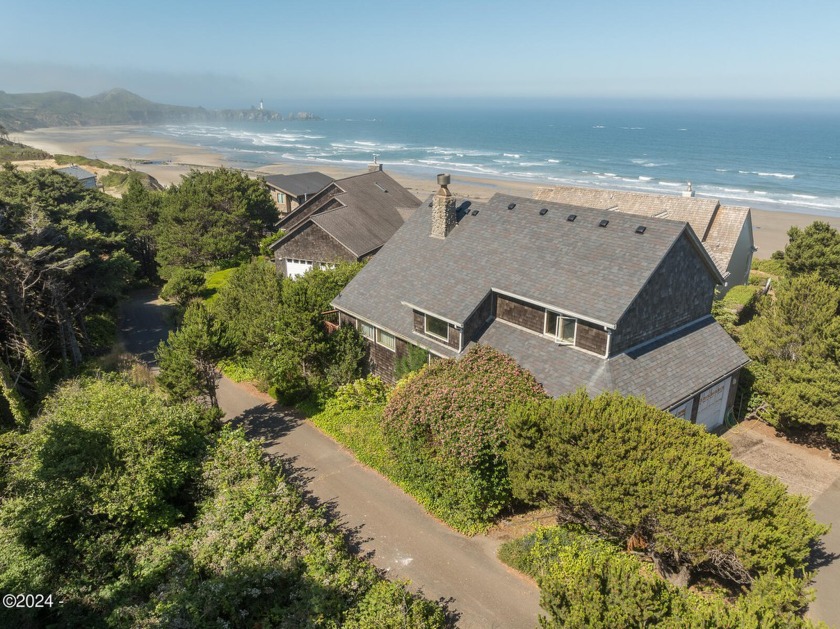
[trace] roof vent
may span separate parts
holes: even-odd
[[[477,216],[479,212],[479,210],[473,210],[471,213],[472,216]]]
[[[599,223],[599,227],[606,228],[610,220],[604,219],[602,219]]]
[[[638,234],[644,234],[646,230],[646,226],[642,225],[640,225],[635,229],[635,233]]]
[[[374,182],[374,185],[383,192],[387,193],[388,192],[387,189],[378,184],[379,183]]]
[[[568,215],[566,220],[569,222],[573,222],[576,220],[577,216],[578,215],[573,214],[569,214],[571,215]]]
[[[543,216],[547,214],[548,210],[547,208],[542,208],[539,212],[540,215]]]
[[[507,207],[508,210],[512,210],[516,207],[516,203],[510,203]]]

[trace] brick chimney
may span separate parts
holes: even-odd
[[[456,224],[456,201],[448,187],[450,180],[450,175],[446,174],[439,174],[437,177],[437,182],[440,186],[440,188],[433,198],[432,205],[432,220],[431,237],[440,238],[446,238]]]

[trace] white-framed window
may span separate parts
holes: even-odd
[[[576,319],[565,317],[559,317],[559,321],[557,333],[557,341],[562,344],[568,344],[572,345],[575,343],[576,327]]]
[[[429,335],[440,339],[448,343],[448,338],[449,326],[447,322],[427,314],[425,316],[425,332]]]
[[[372,324],[359,320],[358,323],[358,328],[361,335],[369,340],[374,341],[376,329]]]
[[[382,346],[395,352],[395,337],[392,335],[380,329],[377,329],[377,343]]]
[[[286,198],[285,194],[281,192],[277,192],[277,201],[282,204],[285,203]]]
[[[571,317],[566,317],[546,309],[544,330],[544,334],[553,338],[559,343],[572,345],[575,343],[576,327],[576,319]]]

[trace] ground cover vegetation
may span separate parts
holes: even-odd
[[[771,279],[771,290],[765,295],[757,293],[749,308],[740,313],[718,311],[717,316],[753,361],[742,372],[740,396],[736,408],[740,417],[756,417],[792,435],[823,443],[834,450],[840,449],[840,233],[825,223],[817,222],[803,229],[793,227],[789,232],[790,244],[771,259],[755,261],[753,275],[761,284]]]
[[[656,575],[649,564],[614,544],[576,526],[542,528],[521,538],[505,543],[499,550],[499,558],[512,567],[535,578],[541,587],[541,605],[546,613],[539,621],[542,627],[609,629],[616,627],[699,627],[739,629],[745,627],[759,627],[771,629],[814,627],[800,616],[801,610],[808,600],[801,580],[791,575],[779,576],[767,573],[756,579],[751,588],[734,600],[713,589],[691,590],[674,586]]]
[[[407,592],[403,585],[382,580],[371,565],[349,554],[341,533],[327,522],[322,511],[306,506],[298,490],[285,479],[281,469],[264,460],[259,444],[247,441],[241,432],[219,430],[210,413],[194,403],[171,403],[152,389],[130,385],[118,375],[69,382],[47,400],[44,412],[8,446],[14,452],[0,482],[0,536],[5,551],[0,556],[0,589],[5,592],[48,592],[63,603],[36,610],[0,610],[4,626],[32,627],[45,625],[99,627],[159,626],[414,627],[440,627],[445,623],[441,608]]]
[[[23,426],[53,385],[61,378],[78,371],[87,357],[110,347],[114,337],[115,306],[138,267],[127,249],[126,240],[115,218],[116,201],[96,190],[83,189],[76,180],[45,169],[24,173],[9,166],[0,170],[0,335],[0,419]]]

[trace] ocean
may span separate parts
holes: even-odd
[[[546,106],[530,108],[503,107],[443,108],[374,107],[317,112],[324,120],[241,123],[226,125],[169,125],[152,128],[152,133],[218,151],[239,165],[255,167],[281,161],[310,165],[316,170],[319,164],[363,168],[376,157],[391,172],[431,177],[438,172],[532,182],[536,185],[577,185],[656,193],[680,193],[690,183],[698,196],[717,198],[724,202],[763,209],[840,216],[840,112],[809,110],[795,111],[705,110],[681,111],[677,108],[561,107]]]

